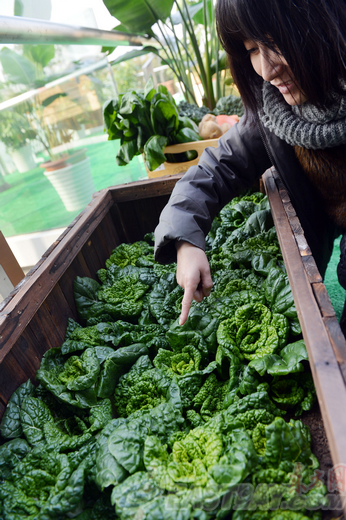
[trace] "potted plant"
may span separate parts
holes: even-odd
[[[85,155],[86,149],[83,149],[74,153],[65,155],[59,159],[53,161],[49,161],[40,165],[45,169],[44,174],[51,183],[59,195],[67,211],[75,211],[84,208],[91,200],[95,189],[90,166],[90,158]]]
[[[26,117],[22,114],[12,108],[4,111],[1,113],[0,124],[0,140],[4,143],[7,148],[16,167],[21,174],[36,167],[36,164],[30,143],[33,140],[37,137],[36,133],[30,126]]]
[[[15,132],[16,137],[22,139],[31,137],[36,139],[41,143],[50,159],[39,165],[45,169],[44,173],[58,193],[67,211],[75,211],[83,208],[89,203],[95,190],[90,167],[90,159],[85,156],[85,149],[83,158],[80,151],[74,154],[56,154],[51,150],[57,146],[69,142],[72,138],[71,131],[58,122],[53,124],[46,121],[45,114],[45,108],[52,105],[60,98],[66,97],[65,93],[59,92],[47,97],[42,101],[36,96],[26,103],[21,119],[20,129]],[[44,85],[47,78],[44,73],[44,69],[54,56],[54,45],[26,45],[23,54],[4,47],[0,52],[0,60],[4,71],[10,81],[26,85]],[[9,123],[11,127],[13,120],[13,115],[17,112],[10,112]],[[23,111],[23,104],[19,108]]]

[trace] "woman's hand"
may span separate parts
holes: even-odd
[[[182,302],[182,309],[179,321],[179,324],[182,325],[186,322],[188,315],[191,303],[193,299],[197,302],[201,302],[204,296],[209,296],[213,284],[208,261],[204,251],[198,247],[184,241],[176,241],[177,257],[177,282],[184,290],[184,296]]]

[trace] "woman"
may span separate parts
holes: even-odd
[[[209,266],[204,250],[204,238],[210,228],[213,218],[227,202],[254,183],[271,164],[275,166],[289,194],[320,272],[324,275],[332,250],[334,238],[346,229],[346,0],[218,0],[216,15],[219,37],[228,55],[232,75],[241,95],[245,108],[245,116],[220,139],[218,148],[207,149],[203,154],[198,165],[190,168],[174,189],[168,205],[164,208],[156,232],[156,258],[163,263],[177,261],[177,281],[184,289],[180,324],[186,321],[192,300],[200,301],[210,293],[212,285]],[[341,243],[341,259],[338,268],[339,281],[346,289],[346,246],[344,237]]]

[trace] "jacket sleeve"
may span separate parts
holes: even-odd
[[[166,206],[162,211],[158,225],[155,230],[155,259],[162,263],[176,262],[175,240],[183,240],[203,249],[205,248],[205,237],[210,229],[213,219],[226,203],[246,189],[251,187],[270,165],[270,161],[260,135],[257,125],[244,123],[244,117],[235,125],[225,134],[221,137],[217,148],[210,147],[203,152],[199,161],[198,165],[191,167],[177,183]]]

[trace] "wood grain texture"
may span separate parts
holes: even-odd
[[[117,235],[119,238],[119,242],[122,243],[127,242],[127,240],[124,226],[127,224],[123,222],[122,215],[120,209],[120,207],[118,203],[114,203],[112,207],[110,209],[110,213],[115,226]]]
[[[165,195],[169,195],[172,191],[176,183],[182,176],[182,174],[178,174],[169,177],[157,179],[150,179],[131,183],[124,185],[109,188],[110,193],[115,203],[140,199]]]
[[[1,364],[0,377],[0,399],[5,403],[7,403],[12,394],[21,384],[29,379],[34,380],[34,376],[36,372],[34,365],[37,360],[35,355],[33,360],[29,364],[24,362],[22,366],[15,355],[15,346],[7,355]]]
[[[317,283],[312,284],[313,291],[323,317],[335,317],[335,311],[332,305],[329,295],[325,286],[322,282]]]
[[[300,252],[301,256],[307,256],[312,254],[309,246],[307,243],[305,236],[301,234],[295,234],[294,236],[297,243],[298,248]]]
[[[121,243],[120,238],[117,232],[116,225],[113,219],[112,213],[109,211],[101,222],[97,229],[101,229],[105,239],[109,253],[110,254],[115,247]],[[102,261],[104,264],[105,260],[102,256]]]
[[[98,235],[95,231],[87,242],[83,247],[80,253],[81,254],[88,269],[92,278],[97,279],[97,274],[98,270],[104,267],[104,261],[101,260],[102,256],[98,253],[100,253],[100,248],[98,242]]]
[[[295,235],[304,235],[304,233],[300,222],[297,216],[296,215],[291,217],[290,216],[289,220],[291,227],[292,230]]]
[[[43,304],[46,308],[56,329],[60,330],[62,335],[64,333],[68,319],[69,318],[73,318],[73,314],[63,293],[59,285],[57,283],[53,289],[48,296]]]
[[[266,191],[269,199],[278,236],[297,311],[309,357],[310,364],[331,453],[334,464],[342,463],[346,465],[346,413],[340,413],[340,410],[346,410],[346,390],[343,377],[323,319],[298,249],[295,244],[292,231],[271,170],[267,170],[264,176]]]
[[[317,267],[316,263],[314,259],[311,255],[307,255],[302,257],[302,261],[307,275],[310,282],[311,283],[315,283],[322,282],[323,280]]]
[[[105,263],[111,254],[115,247],[121,243],[116,228],[115,224],[109,212],[105,217],[100,223],[96,230],[95,229],[95,234],[98,234],[99,239],[98,242],[98,251],[101,261],[103,268],[105,265]]]
[[[285,211],[288,218],[291,218],[296,217],[296,212],[290,200],[289,201],[284,203],[283,206]],[[288,195],[287,196],[288,198]]]
[[[337,360],[340,366],[342,365],[342,372],[345,373],[346,365],[346,340],[342,332],[336,316],[330,317],[323,317],[323,321],[326,327],[332,347],[334,351]]]
[[[120,236],[124,236],[127,243],[131,243],[142,238],[140,231],[140,223],[138,220],[138,216],[134,209],[135,205],[135,201],[124,201],[119,203],[118,204],[118,226],[121,226],[120,232]]]
[[[79,252],[74,258],[69,267],[63,274],[59,280],[58,284],[68,304],[69,308],[74,320],[78,321],[78,317],[77,310],[75,304],[74,295],[73,284],[77,276],[82,277],[91,277],[91,273],[87,265],[81,252]]]

